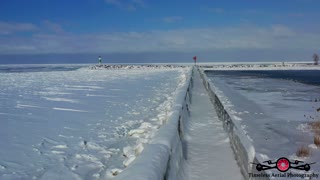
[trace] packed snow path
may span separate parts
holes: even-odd
[[[227,133],[224,131],[222,121],[220,121],[206,91],[198,72],[194,72],[194,86],[192,92],[192,103],[190,109],[190,121],[188,127],[188,136],[186,144],[187,161],[185,167],[185,179],[196,180],[228,179],[229,180],[235,179],[236,180],[243,179],[242,175],[236,161],[230,145]]]

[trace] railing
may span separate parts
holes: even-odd
[[[263,174],[267,173],[263,171],[258,172],[253,164],[254,163],[260,163],[263,161],[258,157],[256,156],[254,147],[244,132],[241,128],[240,124],[239,124],[233,120],[228,111],[215,93],[207,77],[203,71],[198,68],[198,70],[203,81],[203,83],[217,112],[217,114],[220,120],[223,121],[223,125],[228,134],[230,139],[230,143],[236,158],[238,164],[241,170],[241,172],[246,179],[254,179],[249,177],[249,173],[254,173],[258,174],[263,173]],[[264,177],[259,177],[259,179],[268,179],[270,178]]]

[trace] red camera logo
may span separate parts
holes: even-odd
[[[262,164],[258,163],[259,164],[254,163],[252,164],[256,164],[256,169],[259,171],[271,169],[278,169],[278,171],[283,172],[285,172],[289,170],[290,169],[296,169],[300,170],[309,171],[310,169],[310,165],[314,164],[316,163],[304,163],[303,161],[299,161],[297,160],[291,161],[284,157],[282,157],[277,160],[273,162],[270,160],[262,162],[266,164]]]

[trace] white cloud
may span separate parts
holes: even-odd
[[[57,33],[63,33],[65,32],[61,25],[48,20],[46,20],[43,22],[46,27],[46,29],[47,29],[52,32]]]
[[[272,32],[274,37],[277,38],[288,38],[296,36],[296,33],[292,30],[285,26],[281,25],[273,25],[272,28]]]
[[[28,23],[11,23],[0,21],[0,35],[6,35],[13,34],[17,32],[29,32],[34,31],[38,29],[34,24]]]
[[[91,53],[111,53],[118,52],[122,53],[133,52],[165,52],[170,51],[181,52],[220,50],[239,49],[273,49],[277,50],[286,49],[305,49],[316,48],[320,46],[320,33],[297,32],[283,25],[274,25],[269,27],[265,27],[247,26],[198,29],[184,29],[165,31],[128,32],[117,32],[101,34],[83,34],[79,35],[75,34],[37,34],[31,37],[15,38],[4,36],[0,37],[0,47],[5,47],[0,49],[0,53]]]
[[[17,33],[30,32],[34,33],[35,32],[39,32],[58,33],[63,33],[65,32],[61,25],[60,25],[49,20],[45,20],[44,22],[43,20],[43,26],[36,26],[35,24],[29,23],[24,23],[10,22],[12,23],[4,22],[0,21],[0,35],[13,35]]]

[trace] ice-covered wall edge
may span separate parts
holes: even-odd
[[[230,139],[230,143],[235,155],[237,161],[243,175],[247,179],[255,179],[251,177],[250,178],[249,173],[264,174],[271,172],[267,172],[261,171],[262,172],[257,171],[255,167],[252,163],[262,163],[263,161],[256,153],[253,145],[244,132],[241,128],[240,124],[231,117],[230,114],[223,101],[219,100],[223,97],[220,97],[215,93],[214,86],[208,79],[203,69],[198,68],[201,77],[204,85],[217,112],[219,119],[223,121],[224,128],[228,133]],[[270,178],[264,177],[264,178],[260,177],[257,179],[268,179]]]
[[[165,180],[174,180],[178,178],[182,172],[182,164],[184,160],[184,153],[183,148],[185,124],[189,118],[189,107],[191,103],[191,91],[193,84],[193,80],[192,76],[194,70],[193,66],[187,74],[187,79],[184,85],[177,89],[177,95],[174,101],[170,117],[166,124],[161,127],[151,142],[145,145],[144,149],[138,157],[122,172],[113,179],[120,180]]]

